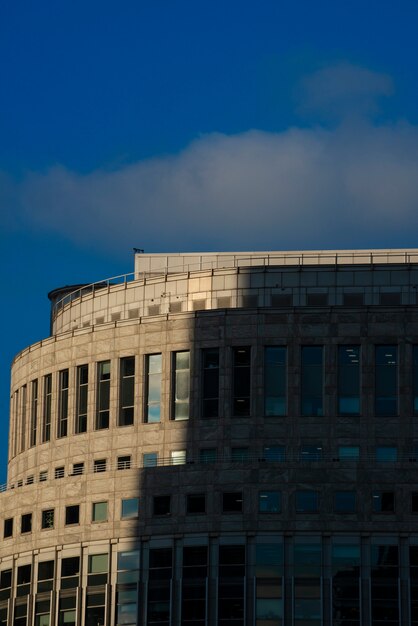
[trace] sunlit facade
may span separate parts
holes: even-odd
[[[367,251],[271,252],[199,254],[136,254],[134,273],[89,285],[61,288],[51,292],[51,335],[17,354],[12,366],[8,480],[0,495],[0,626],[418,626],[418,250],[371,250]]]

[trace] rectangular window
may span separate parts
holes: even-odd
[[[65,511],[65,525],[68,525],[79,524],[80,514],[80,509],[79,505],[69,505],[71,506],[66,506]]]
[[[323,460],[323,449],[321,444],[309,444],[307,445],[302,445],[300,449],[300,462],[319,462]]]
[[[136,498],[132,498],[122,499],[121,504],[121,518],[124,519],[137,518],[139,514],[139,498],[135,497]]]
[[[396,416],[398,411],[397,392],[397,346],[389,345],[387,346],[376,346],[375,351],[375,408],[376,416],[380,417],[389,416]]]
[[[190,546],[183,548],[182,584],[181,595],[181,624],[184,626],[205,626],[207,622],[206,617],[207,591],[208,550],[207,546]]]
[[[395,513],[395,496],[394,492],[374,492],[372,495],[372,509],[374,513]]]
[[[218,600],[218,613],[217,626],[226,626],[230,624],[235,626],[244,626],[245,612],[245,545],[219,545],[219,552]]]
[[[158,548],[156,549],[151,549],[149,555],[149,576],[147,606],[147,626],[169,626],[171,622],[172,570],[172,548]]]
[[[107,553],[103,554],[90,555],[88,558],[88,586],[92,586],[103,585],[107,584],[108,580],[108,554]]]
[[[121,456],[117,458],[117,469],[119,470],[123,470],[130,469],[131,467],[131,457],[130,455],[128,456]]]
[[[301,356],[302,360],[301,375],[301,403],[302,415],[307,416],[323,416],[323,346],[303,346]]]
[[[173,353],[173,376],[172,413],[172,417],[176,420],[183,420],[189,418],[190,390],[190,351],[182,351]]]
[[[10,597],[11,593],[12,573],[12,569],[7,569],[9,570],[4,570],[0,572],[0,601],[6,600]]]
[[[80,562],[80,557],[70,557],[68,558],[63,558],[61,565],[61,589],[71,589],[76,588],[79,584]]]
[[[223,513],[232,513],[230,512],[241,513],[243,510],[243,496],[242,492],[227,492],[222,494],[222,509]]]
[[[270,346],[265,348],[264,359],[264,410],[266,416],[284,416],[286,413],[286,389],[287,385],[286,362],[286,347],[276,347]]]
[[[285,462],[285,446],[281,445],[267,445],[269,446],[264,446],[263,451],[263,460],[270,462]]]
[[[188,494],[186,497],[186,510],[187,514],[201,514],[206,512],[206,494]]]
[[[231,461],[234,462],[248,462],[250,459],[249,448],[247,447],[232,447],[231,450]]]
[[[41,528],[44,529],[50,529],[54,528],[54,509],[48,509],[42,511],[41,524]]]
[[[242,417],[249,416],[251,408],[251,347],[238,347],[233,349],[233,404],[232,408],[233,416]]]
[[[182,465],[186,464],[186,450],[179,450],[177,451],[171,451],[170,456],[171,465]]]
[[[31,573],[32,569],[31,565],[24,565],[17,568],[17,588],[16,595],[19,597],[25,596],[30,593]]]
[[[358,461],[360,457],[360,450],[359,446],[338,446],[338,459],[341,461]]]
[[[413,391],[413,412],[416,417],[418,414],[418,344],[413,347],[413,385],[412,383]]]
[[[73,476],[78,475],[82,475],[84,472],[84,462],[73,463],[73,470],[72,474]]]
[[[256,545],[256,564],[255,571],[256,575],[255,582],[256,602],[255,611],[256,617],[255,626],[282,626],[283,610],[283,583],[282,579],[283,569],[283,548],[282,544],[263,544]]]
[[[51,426],[52,404],[52,374],[47,374],[49,375],[44,376],[44,395],[43,402],[44,400],[43,411],[43,419],[42,438],[42,442],[50,441],[51,435]]]
[[[55,468],[54,473],[54,475],[55,479],[59,479],[64,478],[65,474],[65,468],[62,466]]]
[[[152,452],[148,453],[144,453],[143,456],[143,467],[156,467],[158,464],[158,453],[156,452]]]
[[[32,531],[32,513],[27,513],[29,514],[23,514],[21,517],[21,533],[31,533]]]
[[[401,623],[400,606],[400,584],[399,551],[397,545],[371,545],[371,566],[370,587],[371,623],[374,625],[397,626]],[[413,623],[406,619],[407,623]]]
[[[162,496],[154,496],[153,501],[153,515],[157,516],[164,515],[170,515],[171,511],[171,495],[164,495]]]
[[[202,350],[202,418],[209,418],[218,417],[219,413],[219,348],[210,348]]]
[[[49,599],[45,600],[37,600],[35,603],[35,626],[50,626],[50,615],[51,603]]]
[[[95,461],[94,459],[93,469],[94,473],[96,473],[105,472],[107,467],[107,463],[106,459],[96,459]]]
[[[97,363],[97,400],[96,419],[95,430],[105,429],[109,428],[110,410],[110,378],[111,366],[110,361],[105,361]]]
[[[260,491],[259,494],[259,513],[281,513],[281,492],[277,491]]]
[[[22,453],[25,449],[26,441],[25,442],[26,428],[26,417],[27,395],[27,385],[22,386],[20,397],[21,401],[21,434],[20,449]]]
[[[338,351],[338,410],[340,415],[355,416],[360,414],[360,346],[339,346]]]
[[[48,478],[48,471],[46,470],[44,470],[39,473],[39,482],[43,482],[47,480]]]
[[[92,522],[102,522],[107,521],[108,513],[108,502],[97,502],[92,504]]]
[[[31,384],[31,399],[30,418],[31,422],[30,431],[30,446],[32,447],[36,445],[37,439],[38,408],[38,379],[34,379]]]
[[[356,509],[356,493],[353,491],[337,491],[334,495],[334,511],[338,513],[354,513]]]
[[[4,530],[3,534],[4,538],[12,537],[13,535],[13,518],[9,518],[4,520]]]
[[[332,546],[332,610],[333,624],[337,624],[346,620],[342,616],[346,616],[350,626],[360,626],[360,583],[359,579],[360,563],[360,546],[357,544],[345,544],[337,543]]]
[[[77,380],[76,403],[76,409],[75,432],[77,433],[83,433],[87,431],[88,403],[88,364],[77,366]]]
[[[79,586],[80,562],[80,557],[70,557],[68,558],[63,558],[61,566],[61,589],[71,589],[75,588]]]
[[[418,492],[412,492],[411,495],[411,512],[415,514],[416,513],[418,513]]]
[[[398,454],[397,447],[393,446],[377,446],[375,449],[375,460],[378,462],[397,462],[398,458]]]
[[[217,449],[215,448],[202,448],[199,452],[199,459],[200,463],[206,464],[215,463],[217,460]]]
[[[41,593],[53,590],[55,564],[53,559],[49,561],[38,562],[38,577],[37,592]]]
[[[296,513],[313,513],[318,511],[319,507],[319,495],[317,491],[309,490],[303,490],[299,491],[296,491],[295,497],[296,505]]]
[[[162,354],[153,354],[151,355],[146,355],[145,365],[146,369],[145,422],[150,423],[155,423],[160,422],[161,416],[161,395],[162,373]]]
[[[115,624],[126,626],[136,626],[138,613],[138,587],[140,559],[139,550],[132,550],[117,553],[117,584],[116,589]]]
[[[60,438],[67,436],[68,432],[68,404],[69,382],[69,371],[70,370],[66,369],[59,372],[59,390],[58,413],[58,420],[57,437]]]
[[[119,408],[118,426],[126,426],[134,424],[135,384],[135,356],[122,358],[120,361],[120,385]]]

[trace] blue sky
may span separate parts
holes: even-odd
[[[150,252],[183,250],[396,247],[417,247],[418,201],[418,5],[417,1],[297,1],[195,0],[105,1],[18,0],[0,5],[0,184],[3,340],[0,364],[0,483],[5,481],[10,362],[17,351],[49,334],[47,291],[61,285],[95,280],[132,271],[134,245]]]

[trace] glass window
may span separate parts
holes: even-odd
[[[219,413],[219,348],[209,348],[202,351],[202,365],[203,369],[202,374],[202,417],[207,418],[218,417]]]
[[[38,379],[32,381],[31,388],[32,392],[31,397],[31,409],[30,407],[31,415],[30,445],[31,447],[35,446],[37,441],[37,435],[38,413],[38,392],[39,394],[38,386]]]
[[[186,512],[189,514],[198,514],[206,512],[206,494],[188,494],[186,497]]]
[[[154,496],[153,501],[153,514],[156,516],[165,515],[169,515],[171,512],[171,495],[164,495],[162,496]]]
[[[359,460],[360,454],[360,450],[359,446],[338,446],[338,456],[339,460],[350,461],[355,461]]]
[[[152,452],[148,453],[144,453],[143,456],[143,467],[156,467],[158,464],[158,453],[156,452]]]
[[[94,459],[94,464],[93,469],[94,473],[105,472],[107,467],[107,460],[105,459],[96,459],[95,461]]]
[[[181,624],[184,626],[206,626],[207,579],[208,559],[208,551],[207,546],[191,546],[183,548],[183,556],[181,606]]]
[[[281,445],[269,445],[264,447],[263,452],[263,460],[270,462],[285,462],[285,446]]]
[[[106,553],[104,554],[100,554],[90,555],[88,558],[88,586],[92,586],[103,585],[108,582],[108,554]]]
[[[178,420],[189,419],[190,387],[190,351],[183,351],[173,353],[173,376],[172,415],[173,419]]]
[[[397,402],[397,346],[389,345],[387,346],[376,346],[375,351],[375,408],[376,416],[380,417],[385,416],[396,416],[398,411]]]
[[[245,589],[245,545],[219,545],[219,566],[218,589],[218,616],[217,625],[224,626],[228,624],[244,625]]]
[[[161,417],[161,395],[162,373],[162,354],[153,354],[151,355],[146,355],[146,359],[145,363],[146,367],[146,390],[145,413],[145,422],[150,423],[155,423],[160,421]]]
[[[249,449],[246,447],[232,447],[231,450],[231,458],[232,462],[248,462],[250,458]]]
[[[301,388],[301,403],[302,415],[307,416],[323,416],[323,346],[304,346],[302,349]]]
[[[360,414],[360,346],[339,346],[338,351],[338,410],[340,415],[350,415],[354,416]]]
[[[95,430],[105,429],[109,428],[110,412],[110,386],[111,366],[110,361],[105,361],[97,363],[97,396],[96,417]]]
[[[199,458],[200,462],[206,464],[215,463],[217,460],[217,449],[215,448],[202,448],[199,452]]]
[[[120,384],[119,407],[119,412],[118,425],[123,426],[132,425],[134,422],[134,408],[135,402],[134,398],[135,394],[135,356],[122,358],[120,361]]]
[[[302,490],[300,491],[296,491],[295,497],[296,499],[296,513],[308,512],[307,513],[317,512],[319,508],[319,495],[317,491],[309,490]]]
[[[58,467],[56,467],[54,471],[54,475],[55,479],[59,479],[64,478],[65,474],[65,468],[62,466]]]
[[[21,401],[20,411],[21,417],[21,427],[20,450],[24,452],[26,444],[25,438],[26,434],[26,421],[27,399],[27,386],[23,385],[21,389],[21,395],[20,393]]]
[[[323,449],[321,444],[308,444],[306,445],[302,445],[300,449],[300,461],[305,462],[319,462],[323,460]]]
[[[92,504],[92,522],[100,522],[107,521],[108,513],[108,502],[97,502]]]
[[[243,508],[243,496],[242,492],[227,492],[222,494],[222,510],[224,513],[237,512],[242,512]]]
[[[355,512],[356,508],[356,493],[353,491],[337,491],[334,495],[334,511],[340,513],[346,513]]]
[[[28,595],[30,592],[31,574],[32,570],[31,565],[24,565],[17,568],[17,587],[16,596],[20,597]]]
[[[73,470],[72,474],[73,476],[78,475],[82,475],[84,472],[84,462],[73,463]]]
[[[264,513],[281,513],[281,492],[277,491],[261,491],[259,494],[259,512]]]
[[[52,404],[52,374],[47,374],[49,375],[44,376],[44,397],[42,431],[42,441],[45,442],[49,441],[51,436],[51,426]]]
[[[67,436],[68,432],[68,404],[69,382],[69,369],[59,371],[59,390],[58,413],[57,436],[59,438]]]
[[[251,348],[249,347],[238,347],[233,349],[233,415],[238,417],[249,416],[251,408]]]
[[[50,529],[54,527],[54,509],[48,509],[42,511],[41,524],[42,529]]]
[[[416,344],[413,348],[413,407],[414,415],[418,415],[418,347]]]
[[[182,465],[186,464],[186,450],[180,450],[178,451],[171,451],[170,455],[171,465]]]
[[[395,496],[394,492],[374,492],[372,495],[372,506],[373,512],[378,513],[393,513],[395,510]]]
[[[4,520],[4,530],[3,534],[4,538],[12,537],[13,535],[13,518],[8,518]]]
[[[29,514],[23,514],[21,517],[21,532],[24,533],[31,533],[32,531],[32,513],[27,513]]]
[[[132,498],[122,499],[121,504],[121,515],[122,519],[136,518],[139,514],[139,498],[136,497]]]
[[[286,413],[286,388],[287,384],[286,363],[286,347],[276,347],[270,346],[265,348],[264,357],[264,410],[266,416],[284,416]]]
[[[148,626],[169,626],[171,619],[171,613],[170,609],[172,589],[172,548],[158,548],[156,549],[150,549],[149,558],[149,576],[147,606]]]
[[[75,432],[78,433],[83,433],[87,431],[88,401],[88,365],[86,364],[77,367],[77,380],[76,403],[76,409]]]
[[[80,557],[70,557],[68,558],[63,558],[61,564],[61,589],[69,589],[76,588],[79,584],[80,561]]]
[[[79,524],[79,515],[80,509],[79,505],[69,505],[71,506],[66,506],[65,511],[65,524],[68,525],[75,524]]]
[[[418,492],[412,492],[411,495],[411,512],[414,513],[418,513]]]
[[[48,561],[40,562],[38,564],[38,577],[37,592],[40,593],[50,591],[53,589],[54,576],[55,568],[55,563],[53,559]]]
[[[393,446],[377,446],[375,449],[375,458],[377,462],[396,462],[398,459],[398,454],[397,447]]]
[[[131,458],[130,454],[125,456],[121,456],[117,457],[117,469],[119,470],[123,470],[130,469],[131,467]]]

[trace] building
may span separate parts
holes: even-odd
[[[159,255],[136,254],[133,275],[52,291],[51,336],[17,354],[12,367],[8,481],[0,495],[0,626],[76,626],[395,626],[418,625],[418,250],[291,252]]]

